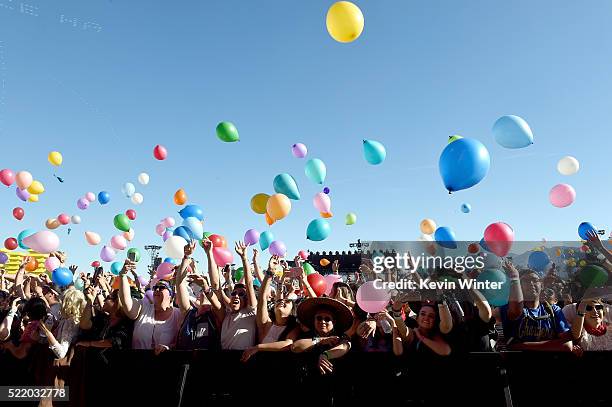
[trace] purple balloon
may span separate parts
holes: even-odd
[[[7,253],[1,252],[0,253],[0,264],[5,264],[8,260],[9,259],[8,255],[5,254]]]
[[[144,277],[142,276],[138,276],[138,280],[141,286],[144,287],[148,284],[148,280]]]
[[[163,236],[162,236],[164,243],[169,237],[173,236],[173,231],[167,230],[163,233]]]
[[[101,259],[106,262],[110,262],[114,260],[116,255],[116,253],[112,248],[105,246],[104,246],[101,251],[100,256]]]
[[[297,143],[292,146],[292,154],[297,158],[302,158],[306,157],[307,153],[307,148],[304,144],[300,143]]]
[[[16,188],[16,194],[19,199],[25,202],[26,201],[27,201],[30,195],[30,193],[26,190],[22,190],[18,188]]]
[[[245,232],[244,239],[244,243],[248,246],[256,244],[259,240],[260,234],[257,230],[254,229],[250,229]]]
[[[285,244],[281,241],[275,240],[270,245],[268,250],[272,255],[276,255],[283,258],[286,253],[286,248]]]
[[[326,186],[323,190],[323,191],[325,194],[329,194],[330,193],[330,189],[327,187]]]
[[[89,206],[89,201],[85,198],[80,198],[77,202],[77,207],[82,210],[84,210],[88,208]]]

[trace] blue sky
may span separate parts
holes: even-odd
[[[426,217],[453,228],[459,240],[478,240],[489,223],[503,220],[513,226],[517,240],[575,240],[578,222],[590,221],[600,228],[608,228],[607,212],[612,194],[606,184],[612,129],[612,81],[609,74],[612,36],[609,26],[610,2],[532,1],[433,1],[375,0],[357,2],[365,17],[365,31],[355,43],[341,45],[330,38],[325,28],[325,14],[332,1],[183,1],[180,5],[163,1],[0,1],[0,85],[1,168],[29,171],[48,188],[39,203],[20,203],[13,190],[0,190],[0,228],[3,240],[26,228],[43,229],[45,220],[60,213],[79,214],[83,220],[68,237],[65,228],[56,230],[73,261],[84,266],[98,257],[100,248],[85,245],[84,230],[97,231],[108,242],[113,234],[112,216],[133,207],[137,211],[135,247],[162,241],[153,231],[159,220],[180,210],[171,199],[179,187],[205,211],[205,229],[238,240],[247,228],[268,229],[264,219],[248,208],[252,194],[272,191],[273,176],[284,171],[296,177],[302,196],[288,217],[270,228],[292,253],[300,249],[343,250],[354,240],[413,240],[419,236],[418,222]],[[438,157],[452,133],[480,139],[490,151],[492,161],[490,173],[478,186],[448,196],[438,172]],[[302,161],[291,156],[290,146],[297,141],[307,144],[310,157],[318,157],[327,164],[333,211],[332,234],[326,241],[316,243],[305,240],[306,224],[318,216],[311,199],[321,188],[305,178]],[[507,114],[520,115],[532,126],[536,144],[522,150],[508,150],[496,145],[490,130],[497,117]],[[549,188],[562,181],[572,184],[578,193],[575,204],[562,210],[548,203]],[[361,139],[376,139],[387,147],[387,161],[373,167],[363,160]],[[110,191],[111,203],[79,212],[75,203],[85,192]],[[222,120],[234,121],[241,135],[240,143],[224,144],[215,137],[215,125]],[[567,178],[556,172],[557,160],[566,155],[576,156],[582,165],[579,173]],[[135,206],[120,194],[122,183],[130,181],[144,196],[144,205]],[[51,150],[62,151],[65,163],[56,170],[45,159]],[[154,145],[165,144],[170,157],[161,163],[152,158]],[[21,205],[27,214],[21,223],[12,218],[11,209]],[[142,170],[150,174],[151,183],[143,188],[135,180]],[[344,226],[346,212],[358,214],[357,225]],[[471,214],[460,213],[463,201],[472,204]],[[53,176],[54,172],[66,180],[62,185]]]

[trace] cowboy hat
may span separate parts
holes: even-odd
[[[310,329],[314,329],[314,318],[317,312],[324,310],[330,312],[334,318],[334,329],[339,333],[343,333],[350,328],[353,322],[353,316],[350,309],[341,302],[331,298],[325,297],[318,297],[316,298],[309,298],[301,302],[297,309],[297,317],[299,321]]]

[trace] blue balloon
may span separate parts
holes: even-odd
[[[496,121],[492,130],[497,143],[506,148],[513,149],[523,148],[533,144],[533,135],[529,126],[525,120],[520,117],[512,115],[506,115],[508,116],[503,116]]]
[[[192,239],[190,232],[191,232],[189,229],[184,226],[179,226],[173,231],[173,235],[175,236],[179,236],[183,238],[189,243]]]
[[[438,227],[434,234],[434,239],[440,246],[451,249],[456,249],[457,247],[456,238],[454,233],[451,228],[447,227]]]
[[[505,273],[498,269],[485,269],[476,279],[477,282],[484,282],[488,281],[492,283],[501,283],[499,289],[480,289],[480,291],[491,305],[496,306],[502,306],[508,303],[510,289],[510,285],[507,277]]]
[[[300,200],[300,193],[296,182],[294,178],[290,175],[286,173],[278,174],[274,179],[273,184],[274,191],[285,195],[289,198],[295,200]]]
[[[383,144],[377,141],[373,140],[363,140],[363,147],[364,157],[369,164],[376,165],[381,164],[385,160],[386,156],[386,150]]]
[[[593,225],[588,222],[583,222],[579,225],[578,232],[579,236],[584,240],[588,240],[587,233],[587,232],[591,231],[595,233],[597,233],[597,231]]]
[[[550,259],[548,255],[543,251],[534,251],[529,255],[528,260],[528,267],[532,270],[540,272],[545,272],[546,266],[550,263]]]
[[[33,235],[36,231],[31,229],[27,229],[20,232],[17,237],[17,241],[20,248],[27,250],[30,248],[24,244],[23,241],[26,237]]]
[[[53,283],[60,287],[64,287],[70,285],[73,281],[73,274],[68,268],[60,267],[53,270],[51,278],[52,278]]]
[[[166,263],[170,263],[176,265],[178,264],[178,260],[173,258],[168,257],[166,258],[165,258],[163,262]]]
[[[190,217],[194,217],[202,222],[203,218],[203,213],[202,208],[198,205],[186,205],[180,212],[179,210],[179,215],[184,219]]]
[[[132,197],[134,194],[136,190],[134,184],[127,182],[129,183],[125,183],[122,188],[122,193],[127,197]]]
[[[188,232],[192,239],[199,240],[203,239],[203,226],[201,222],[197,218],[193,217],[188,217],[183,220],[182,226],[188,229]]]
[[[74,281],[74,285],[76,289],[82,291],[84,288],[84,283],[82,279],[77,277]]]
[[[262,251],[267,249],[269,246],[274,240],[274,235],[269,231],[265,231],[260,234],[259,242],[260,246],[260,247]]]
[[[482,247],[482,249],[488,252],[492,252],[491,251],[485,241],[483,237],[478,244]]]
[[[315,158],[308,161],[305,165],[305,173],[308,178],[313,182],[319,184],[323,184],[326,176],[326,167],[323,161],[317,158]]]
[[[469,188],[479,183],[488,173],[490,166],[490,156],[488,151],[484,145],[478,140],[467,138],[463,138],[446,145],[439,159],[439,170],[445,186],[449,193]]]
[[[119,275],[122,269],[123,265],[121,262],[113,262],[111,265],[111,272],[115,275]]]
[[[464,213],[470,213],[471,211],[471,205],[466,203],[465,203],[461,205],[461,211]]]
[[[110,200],[110,194],[106,191],[100,191],[98,195],[98,200],[102,205],[107,204]]]
[[[255,278],[253,281],[253,286],[256,287],[261,287],[261,283],[258,278]]]
[[[321,241],[327,238],[331,231],[331,227],[329,223],[326,219],[315,219],[310,222],[307,228],[307,239],[314,241]]]

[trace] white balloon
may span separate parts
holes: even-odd
[[[143,200],[144,200],[143,195],[139,193],[135,193],[131,198],[132,203],[139,205],[142,204]]]
[[[163,249],[167,257],[174,258],[181,258],[184,254],[184,248],[186,244],[187,246],[187,241],[183,238],[179,236],[170,236],[164,243]]]
[[[71,222],[74,224],[79,224],[81,223],[81,219],[80,216],[76,215],[73,215],[71,218]]]
[[[122,188],[122,193],[127,197],[131,197],[134,195],[135,191],[135,186],[131,183],[127,182],[129,183],[125,183]]]
[[[425,234],[421,234],[421,235],[418,239],[418,241],[433,241],[433,237],[430,235]]]
[[[559,160],[557,165],[557,169],[560,174],[565,175],[572,175],[578,172],[579,168],[579,163],[577,159],[571,156],[566,156]]]
[[[139,174],[138,179],[139,183],[143,185],[147,185],[149,182],[150,178],[148,174],[143,172],[144,173]]]

